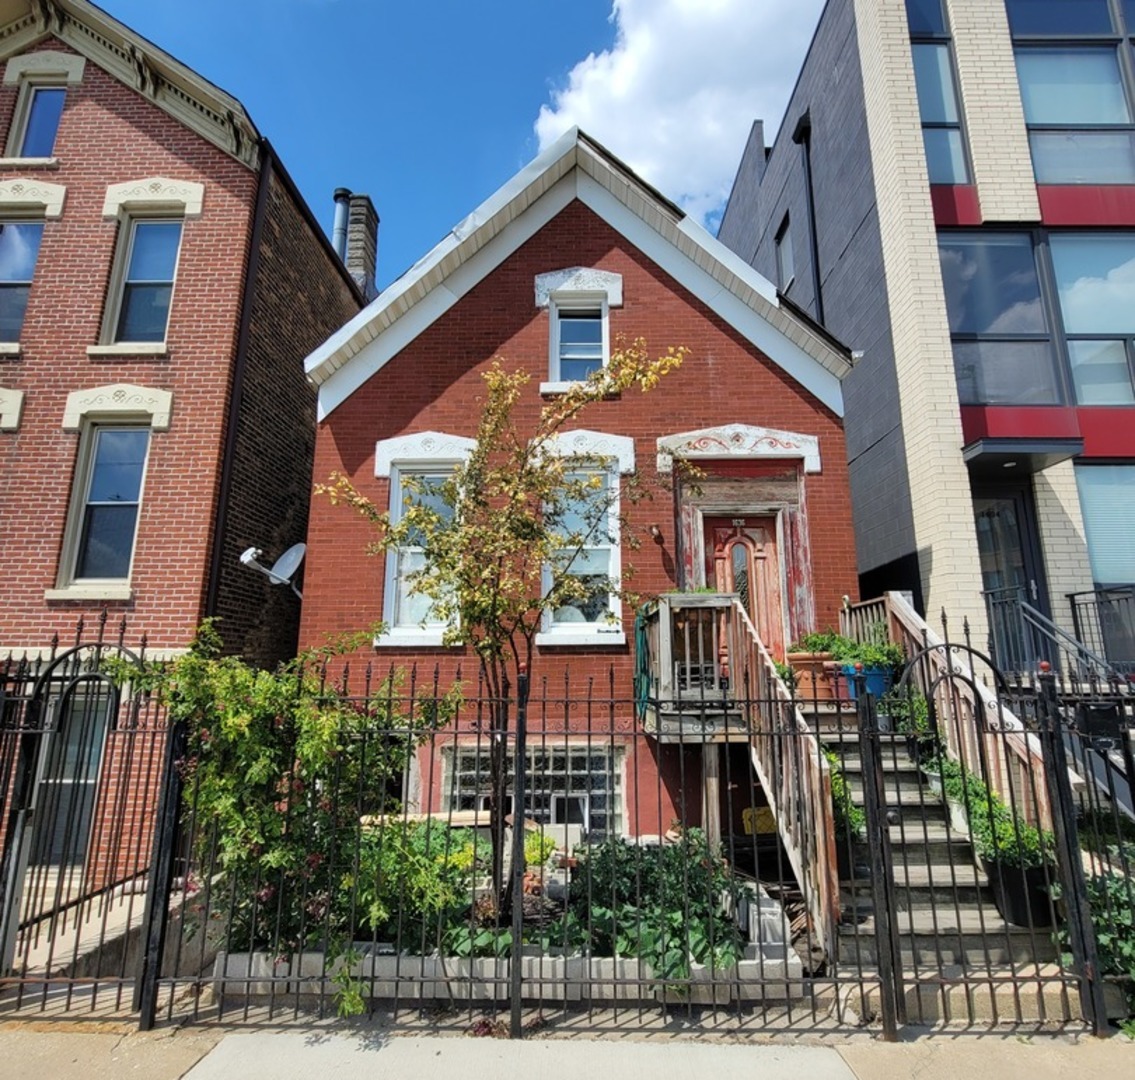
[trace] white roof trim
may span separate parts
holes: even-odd
[[[657,439],[657,468],[660,473],[671,473],[674,458],[689,459],[747,459],[776,458],[803,459],[806,473],[821,473],[821,464],[818,437],[744,424],[731,424],[664,436]]]
[[[635,447],[633,438],[584,429],[559,433],[548,440],[549,452],[559,457],[574,457],[596,461],[616,461],[620,475],[631,475],[635,469]]]
[[[381,440],[376,443],[375,464],[375,477],[390,477],[394,466],[401,465],[454,463],[466,460],[476,445],[474,439],[433,431],[427,431]]]
[[[305,367],[311,381],[320,387],[318,419],[322,420],[479,281],[524,243],[573,199],[579,198],[753,343],[837,415],[844,413],[840,380],[851,368],[848,358],[815,329],[780,305],[774,286],[694,222],[677,211],[572,129],[509,181],[397,281],[307,358]]]

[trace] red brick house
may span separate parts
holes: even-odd
[[[270,559],[306,536],[316,397],[304,376],[302,357],[363,306],[366,292],[332,248],[277,156],[237,100],[84,0],[29,0],[0,6],[0,253],[0,692],[17,693],[12,657],[45,657],[55,632],[66,650],[81,616],[90,629],[105,609],[112,628],[125,616],[132,647],[144,636],[151,655],[184,649],[204,616],[218,615],[229,648],[266,665],[294,654],[300,607],[295,595],[240,565],[240,552],[255,544]],[[44,781],[58,796],[45,816],[68,821],[69,839],[45,857],[81,866],[90,820],[100,822],[101,848],[110,853],[148,833],[149,786],[121,771],[99,788],[120,836],[92,811],[102,764],[122,753],[120,721],[96,693],[55,691],[39,720],[63,745],[79,739],[86,749],[46,754]],[[14,703],[0,728],[0,806],[9,809],[19,718]]]
[[[690,355],[655,391],[596,403],[564,438],[565,452],[591,463],[613,487],[634,471],[659,480],[671,495],[622,509],[656,540],[631,553],[612,535],[588,550],[586,572],[615,577],[633,559],[635,591],[647,596],[700,588],[743,593],[748,615],[773,655],[804,631],[836,624],[841,598],[856,582],[839,380],[851,368],[848,352],[779,297],[772,286],[587,136],[572,130],[484,203],[412,269],[308,358],[307,369],[320,394],[314,475],[318,482],[339,471],[379,505],[401,506],[401,479],[408,474],[440,475],[467,453],[479,413],[481,374],[496,356],[533,377],[520,410],[534,420],[540,405],[607,357],[613,341],[643,337],[653,351],[685,345]],[[618,761],[616,790],[569,807],[564,788],[532,796],[527,810],[544,820],[642,835],[664,831],[675,804],[676,749],[662,737],[634,755],[630,746],[643,735],[631,708],[636,613],[611,594],[610,602],[559,609],[538,637],[534,674],[562,686],[564,669],[581,694],[590,677],[606,691],[610,671],[623,702],[603,740],[580,719],[565,722],[566,768],[595,768],[595,754]],[[415,552],[375,559],[365,553],[369,526],[351,512],[316,497],[311,512],[300,644],[308,646],[385,621],[368,658],[400,666],[440,667],[443,684],[463,665],[467,687],[477,662],[465,649],[441,647],[442,628],[422,621],[429,613],[400,587]],[[432,762],[424,761],[412,801],[422,810],[480,809],[484,800],[478,766],[460,733]],[[674,480],[675,457],[689,458],[706,474],[696,488]],[[635,790],[657,791],[662,775],[663,796],[637,799]]]

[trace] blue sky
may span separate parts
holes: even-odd
[[[196,0],[188,6],[141,0],[101,0],[104,9],[240,99],[279,153],[324,227],[330,228],[333,189],[341,185],[372,195],[381,216],[378,282],[386,286],[440,240],[446,232],[567,127],[577,123],[712,228],[723,204],[753,118],[764,117],[774,133],[821,6],[821,0],[569,0],[418,0]]]

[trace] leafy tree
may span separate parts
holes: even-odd
[[[622,595],[623,582],[584,572],[583,552],[598,537],[610,537],[609,520],[618,491],[606,485],[593,460],[558,452],[557,441],[591,404],[639,389],[647,392],[684,360],[686,349],[673,346],[652,360],[642,339],[613,352],[607,364],[542,408],[534,426],[523,424],[517,410],[531,377],[523,371],[508,372],[497,359],[483,375],[486,391],[472,452],[444,481],[405,477],[405,502],[396,515],[371,501],[340,473],[315,490],[360,512],[377,530],[371,553],[392,554],[411,545],[424,553],[424,565],[406,577],[407,588],[430,602],[432,619],[446,624],[445,642],[472,646],[489,699],[492,874],[498,916],[506,905],[502,890],[504,838],[511,691],[520,670],[531,671],[534,640],[548,616],[566,605],[593,606],[613,591]],[[621,493],[629,502],[643,494],[642,486],[631,481]],[[623,544],[635,544],[633,532],[620,530]]]

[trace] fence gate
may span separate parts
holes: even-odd
[[[138,945],[153,834],[153,800],[161,781],[166,726],[154,707],[123,678],[139,657],[121,644],[102,641],[105,619],[94,644],[81,644],[43,660],[9,661],[0,670],[0,1011],[19,1009],[56,1013],[79,1009],[108,1014],[130,1009],[139,956]]]
[[[1086,1021],[1099,1034],[1107,1029],[1107,1014],[1124,1015],[1122,966],[1101,966],[1096,932],[1126,913],[1106,904],[1105,893],[1126,894],[1126,912],[1131,911],[1130,848],[1117,840],[1132,833],[1114,771],[1109,794],[1083,767],[1093,741],[1057,694],[1055,677],[1043,674],[1032,689],[1012,688],[974,648],[947,642],[917,652],[897,686],[879,700],[859,689],[854,736],[845,742],[840,766],[852,791],[862,791],[866,843],[847,852],[854,865],[844,877],[845,910],[841,936],[841,963],[862,965],[877,976],[879,1015],[890,1037],[904,1024]],[[997,694],[978,684],[972,672],[985,667]]]

